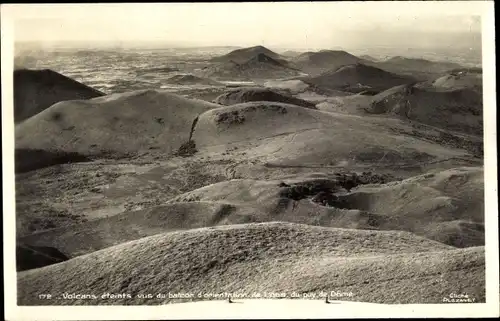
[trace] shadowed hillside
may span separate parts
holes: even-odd
[[[346,65],[355,64],[363,61],[362,59],[351,54],[345,51],[331,50],[321,50],[317,52],[305,52],[293,58],[292,61],[298,68],[312,76],[315,76],[329,70],[337,69],[342,66]]]
[[[201,72],[204,77],[227,80],[230,79],[250,80],[255,79],[267,79],[284,78],[302,75],[301,72],[284,64],[284,62],[277,60],[263,53],[259,53],[244,62],[240,63],[234,61],[224,62],[203,68]]]
[[[342,90],[352,92],[360,92],[368,90],[376,92],[379,92],[401,84],[416,83],[415,79],[411,77],[398,75],[378,68],[365,65],[360,63],[343,66],[337,69],[333,69],[319,75],[320,76],[304,78],[303,81],[325,88]]]
[[[51,247],[43,246],[37,246],[22,244],[18,244],[16,247],[16,267],[17,271],[21,271],[39,268],[45,266],[59,263],[65,261],[69,259],[67,256],[55,248]]]
[[[253,47],[244,48],[240,49],[237,49],[225,55],[213,58],[212,61],[217,62],[229,62],[244,63],[249,60],[258,55],[263,54],[267,56],[276,60],[280,60],[285,61],[282,56],[263,46],[255,46]]]
[[[384,61],[368,62],[367,64],[395,73],[413,76],[419,80],[424,81],[434,77],[435,75],[443,73],[453,69],[464,68],[461,65],[454,63],[443,61],[435,61],[419,58],[413,58],[398,56],[392,57]]]
[[[264,88],[257,88],[253,87],[247,88],[243,87],[243,88],[234,89],[226,92],[216,98],[213,102],[223,105],[232,105],[240,103],[255,101],[261,101],[280,102],[315,109],[315,104],[292,96],[283,94],[276,91]]]
[[[425,124],[462,133],[471,134],[481,136],[483,131],[482,110],[483,105],[482,94],[473,89],[466,88],[449,90],[438,90],[431,88],[418,88],[414,86],[397,86],[374,96],[371,105],[366,111],[373,114],[392,114],[396,115]]]
[[[32,116],[37,114],[58,102],[69,100],[73,100],[88,99],[105,95],[103,93],[62,75],[54,71],[46,69],[40,70],[19,69],[14,71],[14,121],[18,123]]]

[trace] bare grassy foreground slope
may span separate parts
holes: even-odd
[[[189,230],[162,234],[119,245],[72,259],[63,263],[18,273],[18,303],[39,305],[56,304],[70,305],[119,304],[155,304],[169,302],[168,293],[192,293],[195,297],[198,293],[243,292],[300,292],[310,293],[336,290],[352,294],[347,300],[387,303],[439,303],[449,293],[458,289],[469,294],[479,302],[484,302],[484,247],[457,250],[452,247],[402,232],[388,232],[325,228],[294,224],[274,222]],[[65,293],[95,295],[86,299],[64,299]],[[53,294],[54,300],[38,300],[39,293]],[[115,297],[102,298],[104,293],[119,294],[123,298]],[[151,294],[154,298],[140,298],[140,294]]]

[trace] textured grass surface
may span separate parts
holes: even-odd
[[[460,250],[407,233],[334,229],[276,222],[200,229],[162,234],[123,244],[72,259],[63,263],[18,273],[18,304],[27,304],[145,304],[166,303],[168,299],[154,299],[137,298],[138,293],[147,294],[186,292],[235,292],[239,291],[308,292],[339,289],[355,293],[352,300],[389,303],[428,302],[438,303],[452,291],[465,291],[480,301],[484,301],[484,247]],[[97,295],[97,300],[64,300],[61,295],[66,292]],[[130,294],[132,299],[100,299],[104,292]],[[49,301],[37,299],[39,293],[53,294],[54,299]]]

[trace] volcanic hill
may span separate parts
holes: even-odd
[[[315,77],[305,77],[301,79],[305,82],[329,89],[334,89],[351,92],[360,92],[368,90],[379,92],[398,85],[407,84],[417,82],[413,77],[399,75],[374,67],[365,65],[361,63],[357,63],[355,64],[345,65],[345,66],[325,72]]]
[[[336,69],[342,66],[363,62],[363,60],[345,51],[339,50],[322,50],[315,52],[305,52],[293,58],[292,61],[296,67],[312,76],[318,75],[326,71]]]
[[[293,68],[287,66],[281,62],[263,53],[260,53],[243,63],[239,63],[232,61],[205,67],[201,72],[204,77],[212,78],[216,79],[233,80],[272,79],[293,77],[301,75],[301,72]]]
[[[282,56],[271,50],[263,46],[256,46],[252,47],[244,48],[234,50],[229,53],[222,56],[216,57],[211,60],[214,62],[227,62],[244,63],[247,61],[260,54],[263,54],[278,61],[284,60]]]
[[[392,114],[396,115],[425,124],[465,134],[477,135],[482,137],[483,127],[483,122],[482,113],[483,103],[482,94],[475,89],[465,88],[446,90],[442,90],[434,88],[420,88],[410,85],[402,85],[387,90],[373,97],[371,104],[365,111],[374,114]]]
[[[37,114],[58,102],[71,100],[89,99],[105,95],[103,93],[56,72],[49,69],[40,70],[18,69],[14,71],[14,121],[18,123],[32,116]]]
[[[155,153],[153,152],[173,153],[189,140],[193,121],[202,112],[219,106],[205,101],[186,98],[160,90],[143,90],[120,94],[114,94],[87,100],[79,100],[60,102],[16,126],[16,149],[35,150],[42,150],[52,152],[76,153],[87,156],[123,157],[131,153],[136,155],[142,152]]]
[[[259,101],[280,102],[315,109],[315,104],[277,91],[265,88],[253,87],[242,87],[230,90],[217,97],[213,102],[223,105],[231,105],[254,101]]]
[[[399,56],[395,56],[383,61],[369,62],[367,64],[395,73],[400,74],[409,75],[424,81],[434,77],[435,75],[447,72],[453,69],[462,68],[464,67],[456,63],[441,61],[435,61],[419,58],[412,58]]]

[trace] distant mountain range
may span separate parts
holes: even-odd
[[[204,77],[243,78],[247,79],[258,78],[289,77],[299,76],[303,73],[308,74],[311,80],[316,84],[320,83],[329,88],[348,88],[353,91],[355,85],[359,88],[374,88],[378,91],[387,89],[392,86],[417,81],[424,81],[435,78],[435,76],[464,66],[451,62],[433,61],[421,58],[411,58],[400,56],[396,56],[383,60],[367,55],[357,56],[343,50],[325,50],[300,52],[290,50],[279,54],[263,46],[254,46],[234,50],[224,55],[212,58],[211,62],[219,64],[206,67],[204,71]],[[341,70],[342,76],[332,76],[340,67],[354,64],[354,68]]]

